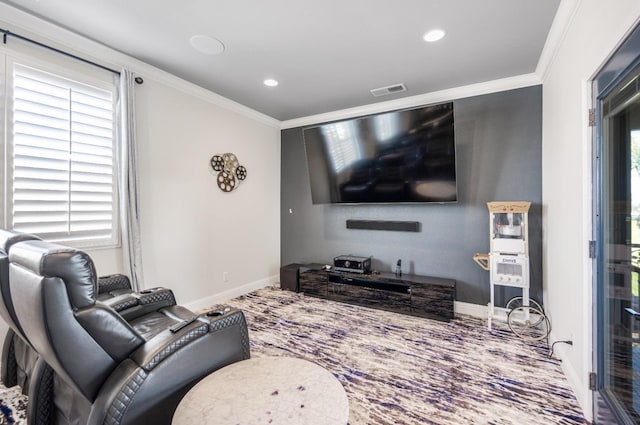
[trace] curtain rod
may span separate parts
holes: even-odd
[[[4,29],[0,28],[0,31],[3,35],[3,44],[7,44],[7,37],[10,36],[33,44],[38,46],[55,52],[63,55],[97,67],[110,72],[116,74],[120,75],[120,71],[112,69],[103,65],[97,63],[70,53],[48,45],[32,39]]]

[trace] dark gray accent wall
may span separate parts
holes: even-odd
[[[474,263],[472,259],[475,252],[489,252],[489,215],[486,205],[487,201],[531,201],[532,205],[529,217],[531,296],[542,302],[541,249],[542,245],[541,218],[542,183],[541,174],[542,92],[541,85],[462,99],[454,101],[457,168],[458,202],[450,204],[388,205],[312,205],[302,132],[302,128],[282,130],[281,147],[281,264],[313,262],[331,264],[334,256],[345,254],[373,257],[373,269],[389,272],[398,259],[402,259],[403,272],[457,279],[456,300],[469,303],[487,304],[489,300],[489,274]],[[420,232],[404,232],[346,229],[347,219],[376,220],[403,220],[420,222]],[[520,294],[519,289],[501,288],[496,291],[496,305],[502,305],[509,297]]]

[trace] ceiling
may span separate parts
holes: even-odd
[[[2,0],[6,3],[78,33],[279,120],[286,120],[411,96],[534,72],[560,0],[296,0],[183,0],[179,2],[161,0]],[[216,55],[206,55],[194,50],[189,41],[194,34],[217,38],[224,46],[224,51]],[[408,91],[375,98],[369,90],[403,82]],[[436,28],[443,29],[447,34],[439,42],[427,43],[422,38],[427,31]],[[279,86],[269,88],[262,83],[267,77],[278,80]]]

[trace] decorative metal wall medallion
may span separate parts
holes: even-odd
[[[232,153],[223,153],[225,154],[212,156],[210,160],[210,166],[214,171],[218,172],[217,179],[217,186],[224,192],[231,192],[238,186],[240,182],[246,179],[247,175],[247,171],[245,167],[240,164],[236,155]]]

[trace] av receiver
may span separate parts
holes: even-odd
[[[349,272],[360,273],[366,274],[371,273],[371,257],[363,257],[348,255],[342,255],[334,258],[334,270]]]

